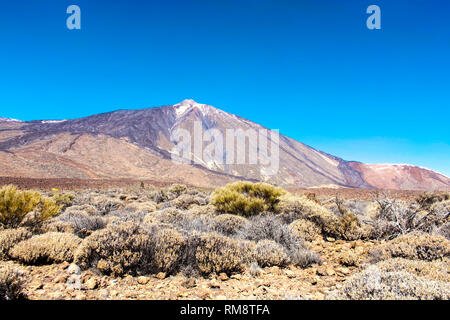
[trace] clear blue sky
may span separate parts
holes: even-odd
[[[177,103],[186,98],[209,104],[257,122],[319,149],[346,159],[374,163],[409,163],[429,167],[450,176],[450,0],[334,0],[285,1],[281,0],[185,0],[181,1],[93,0],[16,0],[2,2],[0,10],[0,116],[25,120],[75,118],[122,108],[143,108]],[[71,4],[80,5],[82,12],[82,31],[69,31],[66,27],[66,7]],[[366,7],[371,4],[380,5],[382,13],[382,30],[366,29]]]

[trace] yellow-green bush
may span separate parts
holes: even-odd
[[[242,272],[244,269],[244,264],[249,262],[253,256],[252,254],[253,248],[249,242],[235,240],[228,237],[213,233],[201,235],[196,252],[196,263],[201,272],[208,274],[213,272],[218,273],[223,272],[229,274],[235,272]]]
[[[9,255],[14,259],[18,260],[24,264],[35,265],[58,263],[66,261],[71,262],[74,256],[74,253],[78,248],[82,240],[73,234],[65,233],[50,232],[41,235],[37,235],[27,240],[21,242],[17,244],[9,251]]]
[[[51,198],[55,201],[57,205],[62,207],[63,209],[68,207],[71,206],[74,199],[75,198],[73,194],[61,193],[55,193]]]
[[[62,206],[56,204],[54,199],[42,197],[40,193],[31,191],[20,191],[15,186],[9,185],[0,189],[0,224],[10,227],[16,227],[22,222],[27,214],[33,211],[34,213],[27,221],[28,224],[35,224],[40,223],[59,213],[61,210]]]
[[[250,216],[260,214],[261,212],[268,211],[277,212],[280,199],[280,197],[286,193],[282,188],[276,187],[266,183],[254,183],[242,181],[230,184],[229,184],[221,188],[216,189],[211,196],[210,202],[216,207],[218,211],[233,214],[245,216]]]
[[[224,214],[216,216],[215,215],[214,221],[215,219],[215,227],[217,231],[226,235],[230,235],[234,234],[247,223],[247,219],[243,217],[235,215],[229,214]]]
[[[9,251],[12,247],[18,243],[31,237],[33,235],[25,228],[19,228],[15,229],[8,229],[0,231],[0,260],[5,260],[9,258]]]
[[[435,260],[443,259],[450,256],[450,241],[441,236],[425,234],[406,234],[381,244],[370,251],[371,260],[374,262],[398,257],[407,259],[432,261]]]

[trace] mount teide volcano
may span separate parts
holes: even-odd
[[[199,104],[191,100],[185,100],[181,104],[138,110],[120,110],[79,119],[58,121],[34,121],[24,122],[0,117],[0,176],[43,178],[80,178],[84,179],[111,178],[150,179],[169,182],[181,182],[204,186],[215,186],[242,179],[265,181],[283,186],[306,187],[331,185],[364,188],[419,189],[425,190],[450,189],[450,178],[428,169],[406,165],[369,165],[356,162],[350,162],[314,149],[281,134],[279,138],[279,173],[271,176],[262,174],[258,165],[242,164],[224,165],[199,159],[195,165],[177,164],[171,161],[171,152],[174,146],[170,138],[175,129],[184,129],[192,133],[194,121],[198,121],[204,130],[213,129],[224,131],[229,128],[246,130],[251,129],[257,130],[265,128],[253,122],[204,104]]]

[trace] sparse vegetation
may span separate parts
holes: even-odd
[[[399,237],[380,245],[371,252],[372,261],[379,261],[397,257],[409,259],[432,261],[440,259],[441,260],[450,256],[450,241],[440,236],[425,234],[407,234]]]
[[[215,227],[217,231],[223,234],[227,235],[231,235],[235,234],[247,223],[247,219],[243,217],[229,214],[223,214],[215,217]]]
[[[13,246],[22,241],[28,239],[33,235],[25,228],[18,228],[16,229],[8,229],[0,231],[0,260],[5,260],[9,258],[9,251]]]
[[[244,270],[244,264],[252,260],[252,252],[250,243],[241,242],[227,237],[212,233],[209,234],[206,234],[201,237],[196,252],[196,261],[198,266],[202,273],[208,274],[213,272],[220,273],[222,272],[230,274],[234,272],[240,272]]]
[[[61,284],[82,288],[90,277],[97,277],[97,287],[105,286],[106,276],[131,282],[138,278],[143,283],[171,276],[186,276],[186,286],[193,288],[196,281],[225,281],[230,278],[242,281],[259,281],[273,275],[284,280],[278,283],[290,283],[289,278],[299,282],[298,290],[306,282],[306,287],[325,289],[326,283],[347,280],[327,298],[340,299],[448,299],[449,225],[449,202],[444,193],[424,195],[408,202],[384,196],[371,200],[348,199],[344,200],[334,196],[323,197],[311,192],[304,196],[290,194],[279,188],[263,184],[240,182],[209,192],[177,185],[159,189],[147,187],[141,188],[75,191],[70,193],[21,191],[9,186],[3,188],[2,217],[6,219],[0,225],[0,259],[14,272],[7,282],[14,285],[14,275],[21,279],[18,267],[33,268],[51,268],[72,262],[81,268],[82,276],[62,277]],[[298,297],[293,291],[284,296]],[[316,283],[321,276],[328,280]],[[257,285],[253,291],[261,295]]]
[[[14,259],[26,264],[33,265],[37,265],[57,263],[64,262],[64,261],[71,262],[74,256],[74,253],[81,243],[81,239],[74,235],[66,233],[49,232],[41,235],[37,235],[30,238],[17,244],[9,251],[9,255]]]
[[[381,270],[375,266],[371,266],[365,270],[356,274],[346,281],[342,287],[330,295],[328,299],[359,300],[448,300],[450,296],[450,284],[439,281],[434,281],[421,277],[417,277],[410,273],[402,271],[387,272]]]
[[[125,222],[120,224],[112,223],[106,228],[95,232],[90,236],[84,239],[80,247],[75,256],[75,263],[84,269],[91,267],[97,268],[103,273],[119,276],[129,272],[135,274],[139,272],[143,272],[151,260],[150,243],[150,237],[148,232],[132,222]]]
[[[23,300],[27,298],[27,296],[24,292],[23,288],[24,284],[23,277],[18,271],[10,267],[6,266],[0,266],[0,301],[11,300]]]

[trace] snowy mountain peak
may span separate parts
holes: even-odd
[[[7,122],[21,122],[23,121],[15,119],[0,117],[0,121]]]
[[[177,116],[180,116],[184,114],[193,108],[197,108],[199,110],[203,113],[207,111],[208,109],[213,107],[204,104],[200,104],[191,99],[186,99],[179,103],[175,105],[174,105]]]

